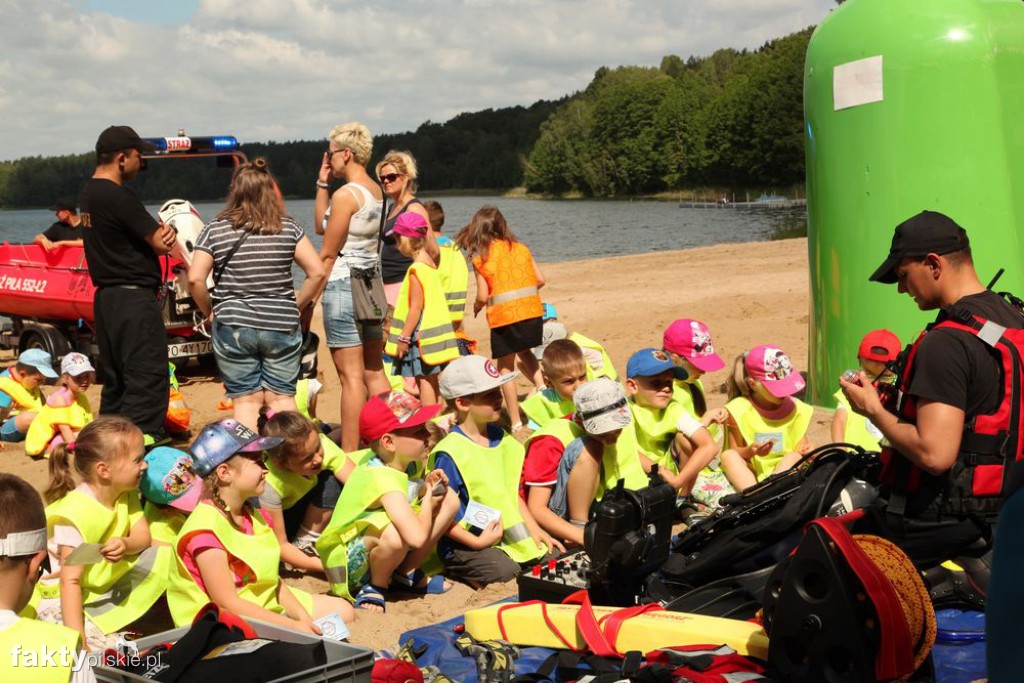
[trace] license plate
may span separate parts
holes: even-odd
[[[192,357],[209,354],[213,354],[212,341],[204,340],[205,341],[186,342],[176,343],[168,345],[168,358],[173,359],[177,358]]]

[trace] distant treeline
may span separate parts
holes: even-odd
[[[444,123],[426,122],[413,132],[377,135],[374,142],[374,162],[389,149],[409,149],[418,161],[423,191],[525,188],[542,194],[578,193],[587,196],[624,196],[699,187],[782,187],[804,181],[804,150],[802,103],[803,63],[811,28],[768,43],[756,51],[720,50],[705,58],[665,56],[659,68],[636,67],[600,68],[587,89],[558,101],[539,101],[531,105],[461,114]],[[0,207],[48,206],[61,197],[74,196],[95,167],[93,153],[55,157],[30,157],[0,164]],[[226,194],[229,170],[205,162],[152,163],[134,185],[148,202],[179,196],[196,201],[221,199]],[[267,156],[286,197],[311,196],[318,163],[327,143],[323,140],[242,144],[248,157]],[[231,130],[189,131],[198,134],[231,134]],[[140,127],[143,136],[156,133]]]

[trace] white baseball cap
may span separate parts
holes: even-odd
[[[64,356],[61,363],[61,373],[76,377],[87,372],[95,372],[95,369],[86,355],[78,352],[73,352]]]
[[[442,371],[439,381],[439,389],[442,397],[449,400],[484,392],[503,385],[519,376],[519,372],[515,371],[502,375],[491,359],[475,355],[461,356],[449,363],[446,369]]]
[[[543,323],[542,334],[542,342],[540,346],[533,348],[533,354],[539,360],[541,360],[546,349],[553,341],[565,339],[569,336],[564,325],[556,321],[548,321]]]
[[[574,393],[573,400],[577,415],[587,433],[594,435],[603,434],[627,427],[632,423],[632,417],[625,391],[618,382],[603,377],[581,384]]]

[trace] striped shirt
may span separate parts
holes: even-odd
[[[228,325],[286,332],[293,331],[300,321],[295,299],[292,265],[297,244],[305,236],[302,228],[287,218],[283,223],[281,232],[275,235],[251,234],[224,266],[225,259],[243,234],[227,220],[215,220],[205,226],[196,243],[196,249],[210,254],[214,261],[214,273],[223,268],[220,279],[212,294],[214,314],[219,321]]]

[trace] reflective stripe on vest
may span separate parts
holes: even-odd
[[[363,453],[342,491],[329,523],[315,544],[322,560],[334,595],[353,601],[359,587],[350,583],[348,579],[348,543],[363,535],[366,529],[371,527],[382,532],[392,522],[378,500],[386,493],[397,492],[407,495],[409,480],[407,474],[387,466],[369,464],[373,454]],[[378,507],[370,508],[373,503],[378,503]]]
[[[459,248],[453,244],[446,246],[439,246],[439,254],[438,273],[449,311],[453,324],[457,324],[463,320],[465,312],[469,272],[466,260]]]
[[[61,665],[61,652],[69,652],[69,657],[79,650],[80,636],[78,632],[59,624],[49,623],[26,618],[22,618],[0,632],[0,678],[6,683],[66,683],[72,677],[72,667]],[[54,654],[54,658],[48,662],[43,649]]]
[[[163,595],[173,551],[167,547],[150,547],[141,553],[113,563],[105,561],[85,566],[79,580],[85,614],[105,634],[112,633],[137,620]],[[104,544],[112,537],[127,537],[134,526],[144,516],[136,489],[122,494],[116,501],[113,509],[109,509],[90,496],[78,491],[73,491],[46,507],[48,533],[52,536],[54,524],[74,526],[82,536],[83,542]]]
[[[564,417],[574,412],[574,405],[571,399],[567,400],[561,399],[555,390],[549,387],[538,392],[520,402],[520,406],[527,417],[539,426],[543,427],[553,420]]]
[[[771,452],[765,456],[754,456],[749,463],[759,481],[769,477],[786,453],[795,452],[800,442],[805,436],[813,414],[813,407],[797,399],[793,399],[795,410],[787,417],[777,420],[767,420],[760,415],[747,397],[739,396],[728,403],[725,407],[737,424],[747,445],[772,439],[774,443]]]
[[[184,545],[189,537],[200,532],[212,532],[228,554],[245,565],[249,570],[237,592],[238,596],[263,608],[281,614],[285,612],[277,598],[279,584],[280,546],[274,531],[257,510],[251,510],[252,534],[247,534],[235,528],[220,510],[205,502],[199,504],[190,515],[176,540],[176,570],[172,573],[168,593],[168,604],[176,626],[188,626],[202,607],[212,599],[201,589],[185,566],[181,556]],[[291,587],[292,592],[307,612],[311,610],[312,600],[310,595]]]
[[[457,467],[465,485],[470,499],[499,511],[504,529],[501,543],[497,547],[519,564],[539,559],[547,553],[546,547],[537,545],[531,537],[519,510],[520,499],[518,492],[525,452],[523,446],[509,434],[505,433],[500,443],[494,448],[481,446],[462,434],[456,432],[448,435],[437,444],[433,453],[447,452]]]
[[[410,279],[414,274],[422,287],[423,295],[423,308],[416,333],[416,340],[423,362],[430,365],[441,365],[459,357],[458,343],[436,269],[422,263],[414,262],[410,267],[402,283],[393,315],[385,352],[393,357],[397,352],[398,339],[401,336],[409,314],[409,299]]]
[[[488,325],[491,329],[539,317],[543,315],[543,307],[538,291],[538,282],[530,251],[523,243],[495,240],[489,245],[487,261],[483,261],[479,256],[473,259],[474,265],[487,283],[489,295],[487,310]]]

